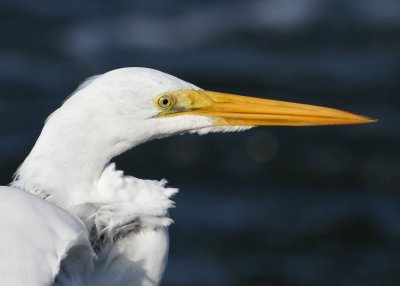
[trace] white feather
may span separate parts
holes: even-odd
[[[64,276],[57,280],[63,280],[64,284],[76,282],[68,285],[83,285],[92,270],[94,253],[89,242],[88,235],[85,225],[79,220],[60,208],[42,199],[27,192],[7,187],[0,187],[0,227],[2,231],[0,239],[0,285],[26,286],[49,285],[53,284],[59,272],[68,271],[68,277]]]
[[[163,92],[199,88],[165,73],[145,68],[123,68],[87,80],[48,118],[41,134],[31,152],[17,171],[12,186],[35,195],[2,188],[2,204],[8,208],[0,208],[1,218],[12,214],[18,216],[8,223],[4,219],[0,222],[16,229],[7,233],[7,241],[19,237],[13,242],[12,256],[7,255],[8,249],[0,249],[0,276],[5,285],[47,285],[57,275],[61,259],[79,267],[62,269],[58,273],[57,283],[61,285],[74,285],[70,277],[78,277],[79,283],[89,285],[159,285],[167,261],[168,243],[168,227],[172,221],[168,215],[168,209],[175,206],[171,198],[178,190],[166,187],[166,181],[141,180],[130,176],[124,176],[122,172],[115,169],[115,165],[109,163],[112,158],[137,145],[152,139],[188,132],[198,133],[242,131],[251,127],[228,127],[214,126],[211,118],[203,116],[184,115],[172,117],[155,118],[159,111],[153,104],[154,97]],[[25,284],[28,279],[18,275],[24,268],[29,268],[28,273],[36,278],[37,283]],[[97,255],[97,259],[88,261],[88,240]],[[70,250],[82,244],[84,257],[80,257],[80,252]],[[21,265],[9,273],[5,270],[10,263],[14,266]],[[28,217],[36,231],[26,229]],[[14,197],[19,196],[28,201],[25,206]],[[35,265],[39,255],[44,265]],[[74,276],[68,276],[66,272],[78,273]],[[21,251],[17,245],[26,245]],[[37,200],[42,207],[35,207]],[[93,261],[95,270],[90,271]],[[83,220],[85,227],[77,219]],[[28,212],[21,211],[26,207]],[[50,219],[56,217],[57,222]],[[0,244],[4,245],[3,237]]]

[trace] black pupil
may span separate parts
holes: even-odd
[[[164,105],[168,105],[169,101],[166,97],[165,99],[162,100],[162,104]]]

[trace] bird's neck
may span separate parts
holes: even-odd
[[[106,165],[113,157],[125,151],[131,147],[129,144],[122,140],[118,140],[91,128],[90,122],[85,123],[81,127],[77,121],[76,125],[73,120],[68,120],[65,124],[59,119],[56,125],[54,120],[46,124],[32,151],[17,171],[15,179],[12,185],[51,200],[59,205],[64,203],[62,198],[67,198],[68,203],[73,204],[83,204],[90,195],[96,184],[99,180]]]

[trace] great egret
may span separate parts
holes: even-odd
[[[191,84],[159,71],[145,68],[122,68],[88,79],[47,120],[41,134],[31,152],[17,171],[11,187],[0,187],[0,225],[2,232],[0,239],[0,285],[7,285],[159,285],[166,264],[169,240],[168,227],[172,221],[168,215],[168,209],[174,205],[170,199],[178,190],[166,187],[166,181],[143,180],[124,175],[109,161],[114,157],[141,143],[154,139],[187,132],[198,133],[241,131],[259,125],[322,125],[367,123],[375,120],[347,112],[321,107],[255,98],[205,91]]]

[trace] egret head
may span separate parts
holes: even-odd
[[[194,132],[202,134],[207,132],[234,131],[245,129],[259,125],[289,125],[293,126],[347,124],[353,124],[373,122],[373,119],[346,112],[328,108],[227,94],[205,91],[191,84],[170,75],[155,70],[144,68],[121,68],[104,74],[91,79],[79,88],[77,92],[66,101],[62,109],[70,109],[71,113],[79,115],[82,124],[96,123],[97,129],[105,131],[104,136],[116,136],[119,140],[130,141],[135,145],[147,140],[185,132]]]

